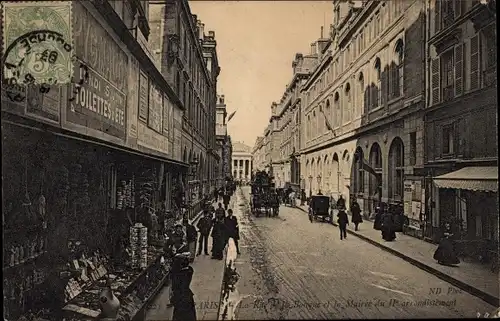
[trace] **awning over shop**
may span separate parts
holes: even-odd
[[[498,192],[498,167],[493,167],[485,166],[483,167],[466,167],[456,171],[439,176],[434,178],[434,181],[437,187],[442,188],[459,189],[477,191]]]

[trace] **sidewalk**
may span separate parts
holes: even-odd
[[[489,267],[476,262],[461,262],[459,267],[452,267],[440,265],[432,258],[437,246],[435,245],[401,233],[397,233],[396,241],[392,242],[385,242],[381,236],[381,232],[373,229],[373,222],[365,221],[359,225],[359,231],[354,231],[354,224],[348,224],[348,233],[356,236],[388,252],[397,256],[455,286],[481,299],[494,306],[498,306],[499,302],[499,289],[500,277],[490,271]],[[308,214],[308,206],[297,206],[296,207]],[[333,225],[338,226],[334,219]]]
[[[194,294],[194,299],[196,306],[197,320],[217,320],[220,301],[221,289],[227,249],[224,252],[224,260],[212,260],[210,255],[201,255],[196,257],[192,266],[194,270],[194,274],[191,284],[191,288]],[[149,306],[146,315],[145,321],[163,321],[172,320],[173,307],[166,307],[169,302],[169,293],[170,285],[164,287]],[[201,218],[202,212],[200,212],[190,223],[196,226],[197,221]],[[212,238],[209,236],[208,247],[210,251],[212,247]],[[236,197],[232,197],[230,205],[230,209],[234,204]],[[217,202],[213,202],[216,208]]]

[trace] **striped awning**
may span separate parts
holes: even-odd
[[[466,167],[459,170],[436,177],[434,179],[436,186],[440,188],[459,189],[477,191],[494,192],[498,192],[498,168],[496,167],[482,166],[484,167]]]

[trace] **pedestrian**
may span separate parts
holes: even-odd
[[[353,224],[354,222],[355,227],[355,231],[358,231],[358,225],[363,222],[361,214],[361,210],[359,205],[356,200],[354,200],[351,207],[352,219]]]
[[[186,238],[184,234],[183,227],[181,224],[176,224],[170,234],[166,243],[165,244],[164,253],[167,258],[174,258],[178,254],[183,252],[187,249],[186,242]],[[173,290],[172,285],[169,290],[170,303],[166,306],[170,307],[174,305],[172,300],[173,294]],[[170,278],[171,284],[173,281],[173,276],[174,275],[170,274]]]
[[[338,213],[338,219],[337,221],[339,225],[340,235],[340,239],[342,240],[347,238],[347,226],[349,223],[347,214],[344,209],[340,209]]]
[[[198,238],[197,231],[195,227],[191,224],[189,222],[187,217],[183,217],[183,223],[184,227],[186,230],[186,240],[188,248],[188,250],[191,256],[189,261],[193,262],[196,254],[196,242]]]
[[[215,212],[215,218],[220,217],[220,218],[224,218],[225,216],[225,211],[221,203],[218,203],[218,207],[216,211]]]
[[[380,231],[382,227],[382,208],[378,206],[377,206],[375,210],[375,215],[374,224],[373,228]]]
[[[303,206],[305,205],[306,198],[306,194],[304,189],[301,189],[300,196],[300,201],[301,201],[300,205]]]
[[[382,234],[382,238],[386,241],[391,242],[389,241],[394,241],[396,237],[394,229],[394,222],[392,213],[385,211],[382,215],[381,220],[382,224],[381,226]]]
[[[216,203],[218,200],[219,195],[218,194],[218,190],[216,189],[214,189],[214,199]]]
[[[337,201],[337,208],[338,210],[345,209],[345,200],[344,200],[342,195],[340,195],[338,200]]]
[[[191,281],[194,273],[194,269],[189,264],[190,253],[179,253],[174,258],[171,271],[172,277],[172,286],[171,284],[173,295],[171,301],[174,307],[172,320],[177,321],[196,321],[196,311],[193,292],[190,288]]]
[[[223,198],[223,202],[225,210],[227,210],[229,206],[230,200],[231,197],[229,193],[225,193],[227,194],[224,194]]]
[[[229,240],[229,238],[232,238],[235,244],[237,250],[237,254],[240,254],[238,240],[239,242],[239,226],[237,218],[233,215],[233,211],[232,209],[228,209],[228,215],[224,220],[225,229],[226,233],[226,240],[227,238],[226,244]]]
[[[201,255],[202,249],[203,249],[205,255],[208,255],[208,238],[213,225],[213,219],[211,216],[210,212],[208,210],[204,212],[204,216],[200,219],[197,225],[197,227],[200,233],[199,240],[198,250],[198,254],[196,255]]]
[[[222,217],[215,217],[214,223],[211,234],[212,238],[212,259],[216,259],[221,260],[223,259],[223,252],[225,245],[226,237],[226,233],[225,229],[224,220]]]
[[[452,241],[453,234],[452,232],[450,223],[445,223],[442,233],[442,237],[438,247],[435,252],[433,257],[439,264],[446,265],[455,265],[460,263],[459,259],[455,252],[454,245]]]

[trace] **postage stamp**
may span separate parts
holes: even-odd
[[[3,6],[3,46],[4,84],[11,85],[19,85],[42,84],[49,85],[70,83],[73,75],[73,57],[72,10],[71,1],[4,1]]]

